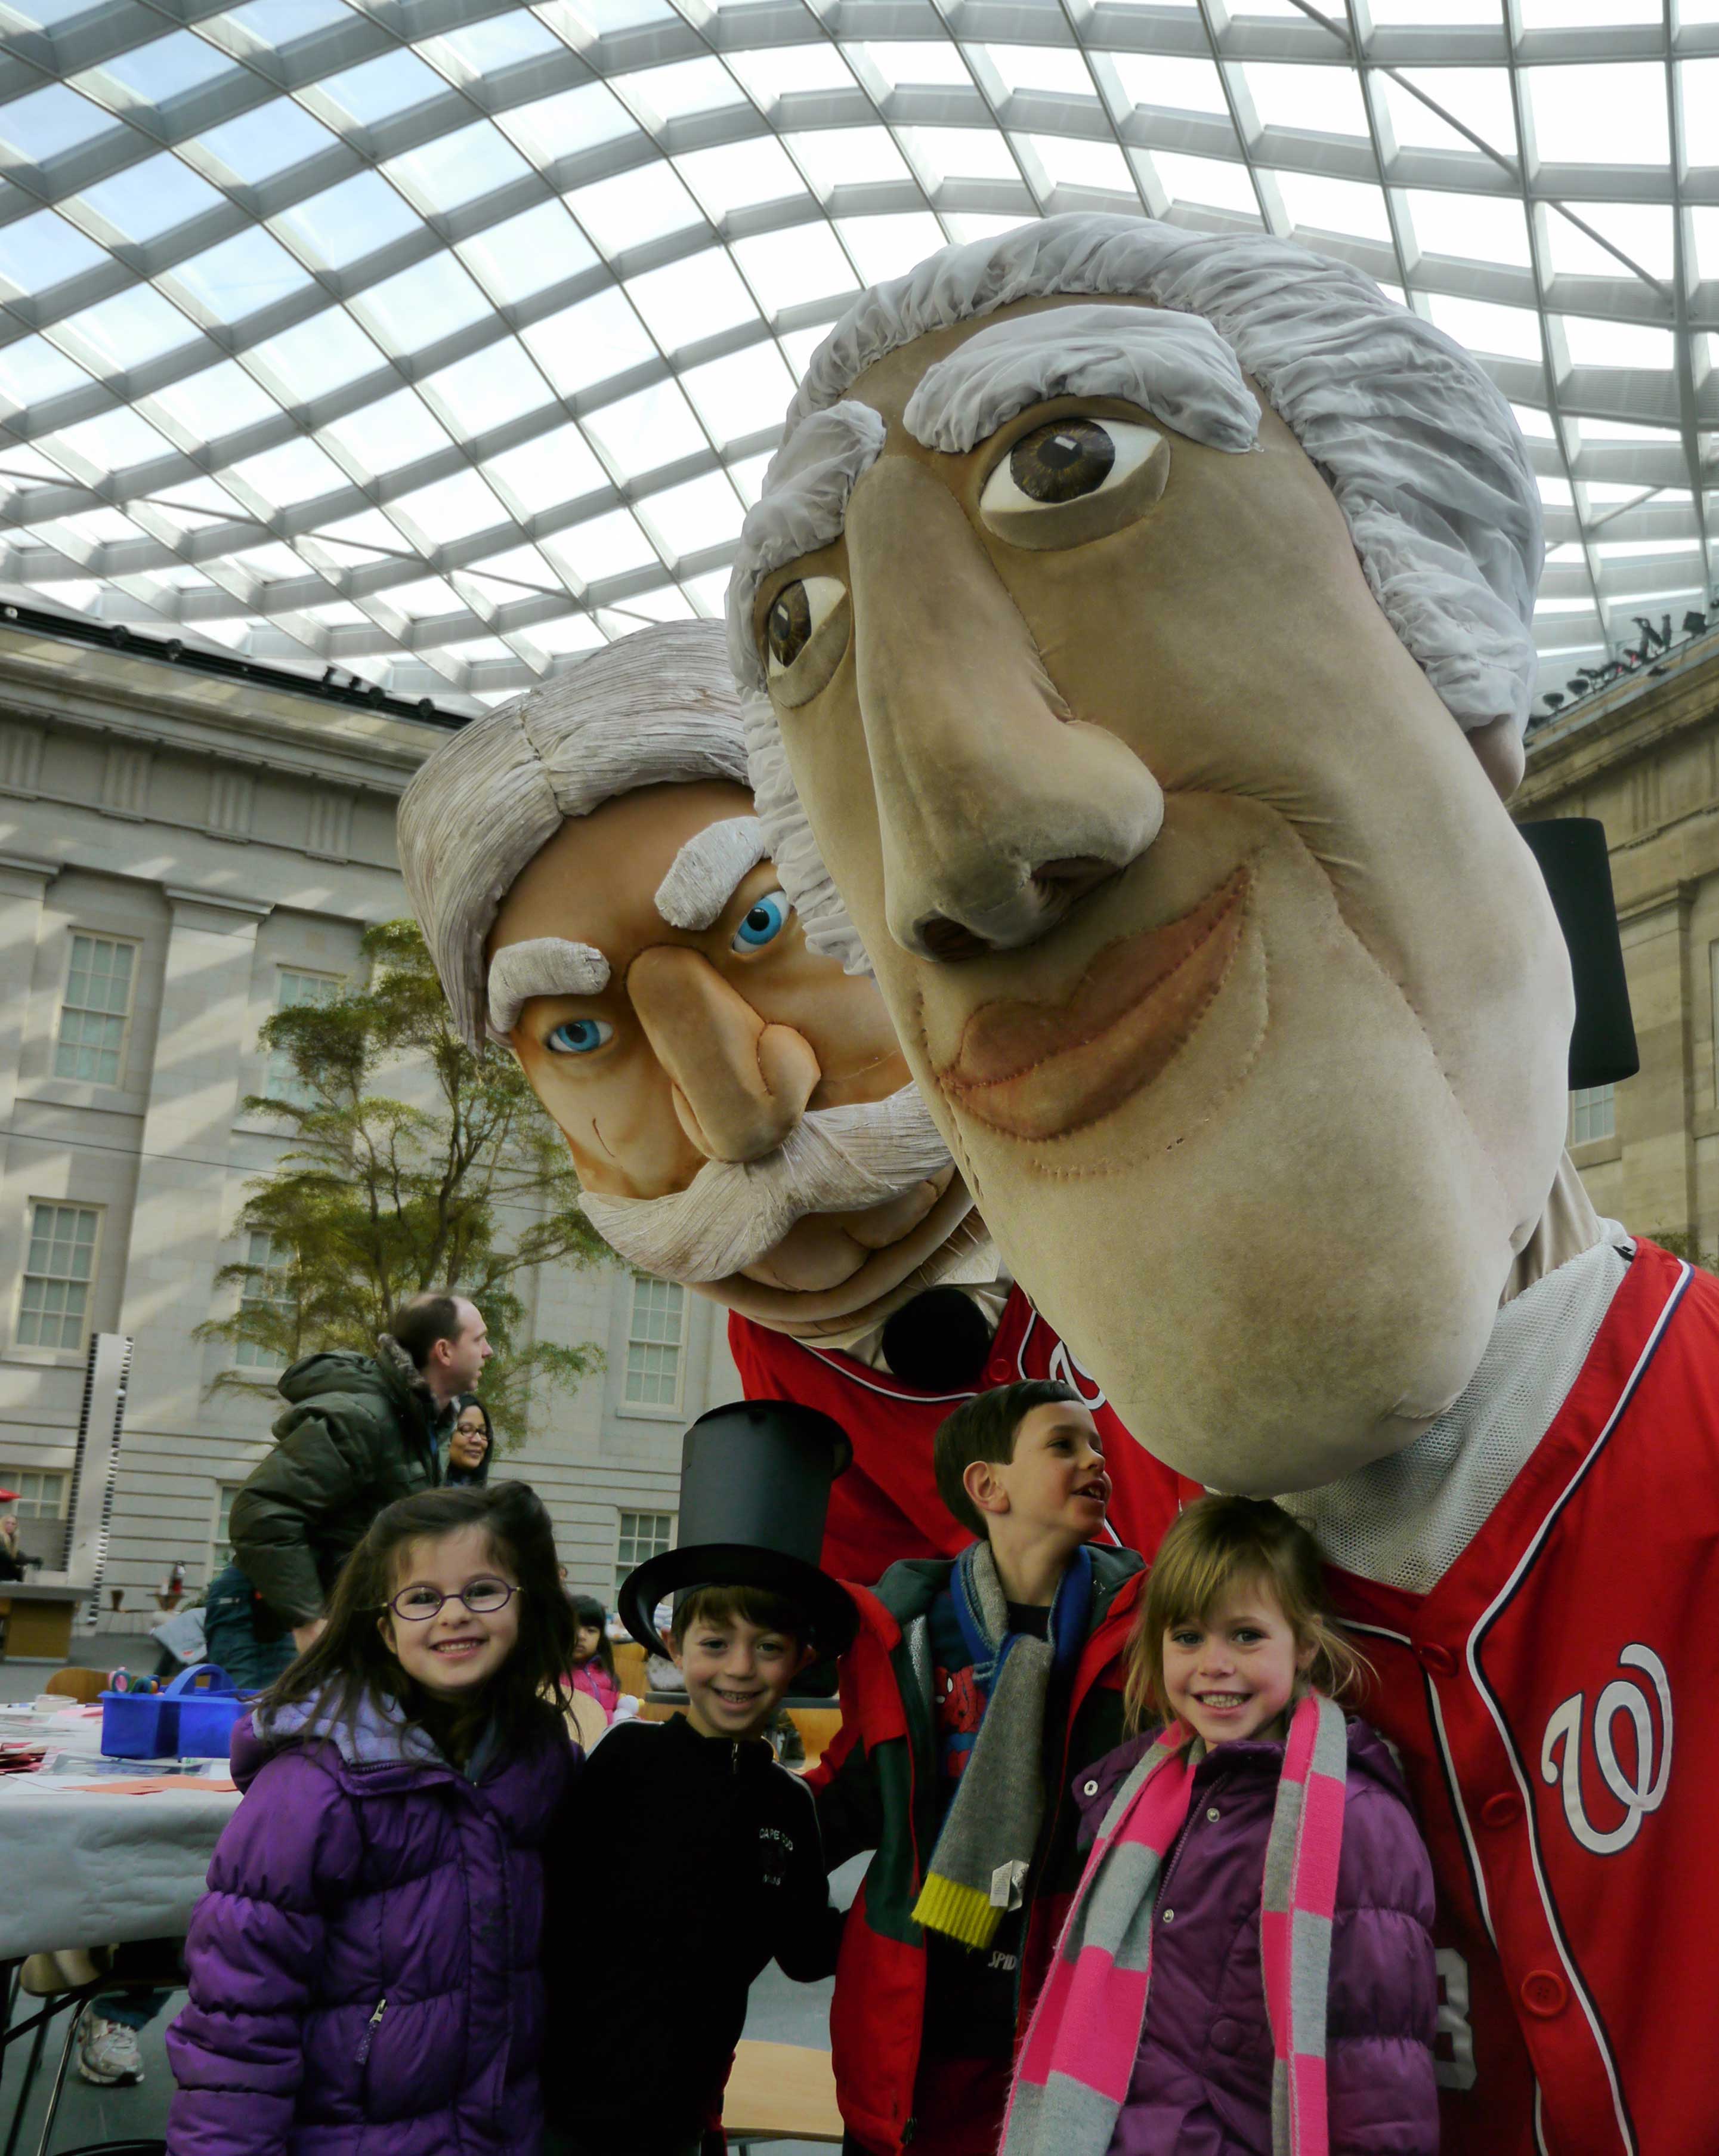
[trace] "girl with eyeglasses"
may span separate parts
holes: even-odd
[[[234,1727],[232,1763],[244,1799],[220,1837],[185,1949],[190,1999],[167,2039],[176,2081],[166,2143],[174,2156],[301,2156],[362,2144],[368,2156],[531,2156],[540,2138],[541,1850],[579,1763],[555,1702],[576,1643],[546,1511],[526,1485],[444,1488],[400,1500],[379,1515],[337,1578],[324,1632]]]

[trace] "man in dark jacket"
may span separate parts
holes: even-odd
[[[396,1500],[442,1482],[443,1454],[459,1398],[472,1390],[492,1351],[482,1316],[469,1301],[448,1292],[427,1292],[411,1297],[397,1311],[372,1358],[342,1350],[315,1354],[290,1367],[279,1383],[289,1408],[273,1425],[277,1445],[233,1499],[230,1522],[233,1555],[275,1619],[290,1630],[300,1650],[321,1630],[323,1601],[342,1564],[380,1510]]]

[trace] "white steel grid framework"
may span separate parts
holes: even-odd
[[[732,547],[798,369],[854,291],[943,244],[1069,208],[1152,214],[1204,230],[1268,229],[1356,263],[1477,352],[1522,418],[1547,504],[1549,560],[1537,624],[1545,688],[1640,639],[1635,621],[1706,609],[1719,543],[1719,0],[546,0],[533,8],[490,0],[0,0],[0,594],[476,709],[645,621],[718,613]]]

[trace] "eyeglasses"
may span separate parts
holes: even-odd
[[[428,1586],[415,1585],[407,1589],[378,1608],[390,1609],[402,1620],[417,1624],[428,1621],[438,1615],[447,1600],[459,1599],[472,1614],[491,1614],[505,1608],[515,1595],[525,1591],[497,1579],[485,1579],[475,1582],[455,1595],[445,1595]]]

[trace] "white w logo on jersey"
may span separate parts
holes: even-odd
[[[1658,1656],[1648,1647],[1631,1643],[1620,1651],[1619,1666],[1645,1671],[1658,1697],[1660,1729],[1656,1735],[1646,1686],[1639,1679],[1614,1678],[1601,1690],[1594,1707],[1591,1729],[1585,1724],[1585,1695],[1578,1691],[1557,1707],[1547,1725],[1541,1756],[1541,1776],[1549,1786],[1562,1779],[1563,1807],[1573,1834],[1583,1847],[1598,1855],[1610,1855],[1629,1845],[1639,1830],[1645,1815],[1661,1804],[1670,1770],[1673,1741],[1672,1706],[1666,1671]],[[1581,1784],[1581,1754],[1590,1736],[1601,1779],[1625,1812],[1621,1822],[1608,1829],[1597,1828],[1586,1815]],[[1613,1726],[1621,1713],[1634,1723],[1635,1766],[1634,1779],[1621,1766],[1613,1743]],[[1563,1747],[1561,1769],[1557,1749]]]
[[[1059,1341],[1048,1358],[1049,1376],[1072,1386],[1089,1410],[1106,1404],[1106,1394],[1096,1379],[1077,1362],[1064,1342]]]

